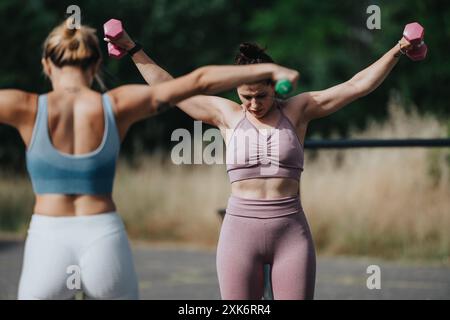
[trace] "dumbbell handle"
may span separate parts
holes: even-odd
[[[423,40],[418,44],[413,46],[413,47],[418,48],[423,47],[421,46],[425,45],[425,43]]]

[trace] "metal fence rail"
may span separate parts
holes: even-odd
[[[450,138],[441,138],[439,139],[390,139],[386,140],[378,139],[371,139],[351,140],[347,139],[337,140],[305,140],[305,149],[316,149],[339,148],[356,148],[393,147],[399,148],[400,147],[450,147]]]

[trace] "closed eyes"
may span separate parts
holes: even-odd
[[[266,94],[261,94],[256,96],[255,95],[255,99],[262,99],[266,97],[268,95]],[[254,97],[250,96],[243,95],[242,97],[246,100],[250,100]]]

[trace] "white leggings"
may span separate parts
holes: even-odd
[[[25,247],[22,270],[17,299],[73,299],[77,292],[82,291],[90,299],[138,299],[138,283],[132,255],[123,222],[118,213],[113,212],[88,216],[52,217],[36,214],[32,216]]]

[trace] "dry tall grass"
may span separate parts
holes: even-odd
[[[396,148],[392,149],[365,149],[338,151],[320,151],[316,157],[308,156],[305,162],[306,169],[302,182],[302,198],[314,235],[317,247],[323,252],[333,254],[375,255],[390,258],[438,259],[450,262],[450,153],[449,149]],[[414,112],[408,115],[401,109],[391,105],[389,121],[381,125],[373,123],[363,134],[352,134],[353,138],[427,138],[442,137],[446,135],[446,126],[431,118],[421,118]]]
[[[193,165],[173,165],[169,159],[160,155],[150,157],[143,157],[132,168],[124,163],[119,166],[114,195],[119,210],[124,217],[130,236],[155,240],[195,242],[207,245],[215,245],[220,228],[220,219],[216,212],[220,208],[225,207],[230,190],[224,165],[207,166]]]
[[[303,206],[307,215],[319,253],[369,255],[390,258],[406,258],[449,261],[450,251],[450,153],[449,149],[391,148],[387,149],[362,149],[352,150],[306,151],[305,170],[302,177],[301,188]],[[215,246],[221,225],[216,209],[225,207],[230,190],[225,165],[173,165],[167,156],[155,155],[141,158],[132,168],[122,161],[119,165],[114,195],[118,208],[124,219],[131,237],[160,241],[180,241]],[[416,113],[407,114],[392,104],[388,121],[382,124],[372,123],[365,132],[352,134],[352,138],[429,138],[446,136],[446,125],[430,117],[419,117]],[[2,211],[0,222],[4,228],[4,212],[16,212],[18,216],[28,218],[32,198],[28,181],[3,179],[0,183],[0,207]]]
[[[28,178],[22,177],[13,177],[7,172],[3,172],[0,177],[0,231],[8,231],[17,232],[21,234],[25,234],[29,220],[31,216],[34,200],[31,184]]]

